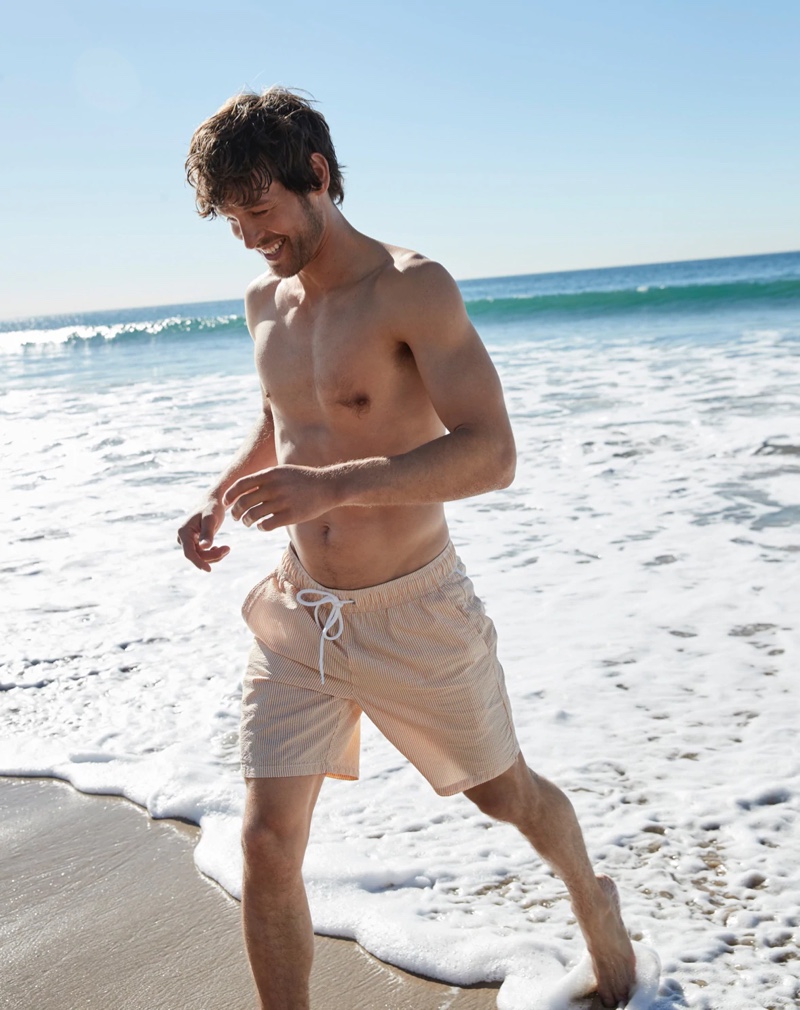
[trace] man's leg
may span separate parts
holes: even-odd
[[[635,980],[635,960],[631,944],[620,915],[616,886],[609,878],[595,875],[590,863],[580,828],[570,801],[555,785],[530,771],[520,754],[513,766],[495,779],[464,792],[488,816],[514,824],[564,882],[569,892],[574,913],[585,938],[594,967],[600,997],[605,1006],[616,1007],[628,999]]]
[[[309,979],[313,955],[313,932],[301,871],[313,810],[324,776],[314,775],[285,778],[248,778],[243,833],[244,868],[242,902],[244,935],[249,961],[260,999],[261,1010],[309,1010]]]

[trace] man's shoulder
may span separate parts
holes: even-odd
[[[395,296],[404,299],[413,299],[417,304],[430,306],[430,302],[450,304],[461,301],[461,296],[457,284],[451,275],[442,264],[418,252],[404,248],[387,244],[382,244],[391,259],[381,272],[379,280],[382,288],[389,297]]]
[[[249,329],[252,335],[257,323],[269,317],[274,311],[276,292],[280,279],[269,272],[265,272],[250,282],[245,293],[245,314]]]
[[[267,271],[251,281],[246,290],[245,295],[245,306],[262,304],[266,302],[274,302],[275,298],[275,293],[280,282],[280,278]]]
[[[411,281],[417,281],[426,276],[436,276],[451,277],[443,265],[419,252],[386,243],[381,243],[391,259],[391,262],[387,262],[387,271]]]

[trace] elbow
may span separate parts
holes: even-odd
[[[513,483],[516,472],[516,452],[513,440],[498,452],[497,459],[497,477],[495,486],[497,490],[508,488]]]
[[[478,490],[470,493],[485,493],[506,488],[513,482],[516,470],[516,449],[512,434],[499,436],[497,432],[483,431],[472,431],[463,426],[459,429],[455,429],[450,433],[463,432],[464,439],[469,439],[469,470]]]
[[[507,488],[512,484],[515,478],[516,468],[516,464],[514,459],[509,465],[504,468],[499,477],[497,488],[499,490]]]

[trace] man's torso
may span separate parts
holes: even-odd
[[[432,405],[405,338],[404,296],[409,290],[403,271],[418,257],[406,251],[373,243],[357,281],[320,296],[308,296],[297,283],[267,281],[251,303],[256,366],[274,422],[277,462],[319,467],[350,460],[403,454],[444,434],[445,430]],[[442,504],[336,508],[312,521],[289,527],[291,538],[303,566],[319,583],[335,588],[357,588],[389,581],[422,567],[442,550],[449,539]]]

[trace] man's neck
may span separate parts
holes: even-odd
[[[356,282],[381,266],[388,256],[380,244],[357,231],[336,207],[332,206],[326,215],[325,226],[317,251],[312,260],[296,276],[308,296],[322,297],[334,290]]]

